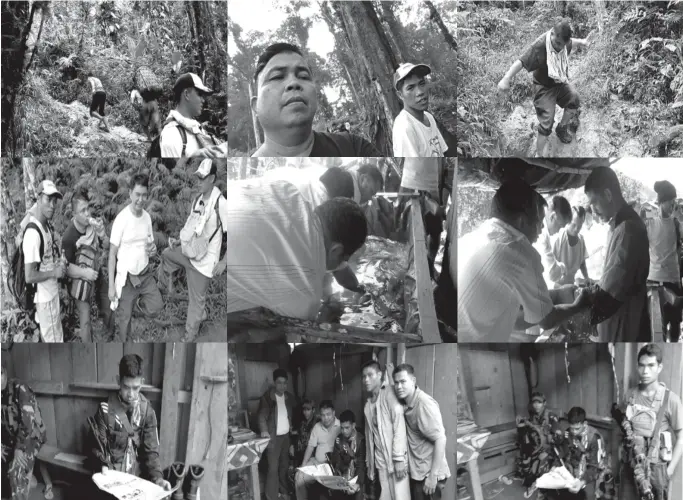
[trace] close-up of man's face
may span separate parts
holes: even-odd
[[[140,396],[140,391],[144,381],[144,377],[124,377],[119,380],[119,388],[121,399],[128,404],[132,404],[137,402]]]
[[[275,130],[285,127],[312,124],[317,108],[317,91],[310,68],[302,56],[293,52],[283,52],[272,57],[258,76],[258,87],[255,108],[258,119],[265,130]]]
[[[424,75],[418,75],[414,73],[409,75],[402,80],[400,89],[398,94],[404,105],[406,107],[421,111],[427,110],[429,105],[428,84]]]

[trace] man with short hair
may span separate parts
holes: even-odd
[[[349,170],[351,174],[354,185],[354,194],[353,198],[356,203],[363,205],[370,201],[376,194],[384,189],[384,180],[380,169],[376,166],[369,163],[364,163],[357,167]]]
[[[315,424],[311,433],[301,466],[317,465],[327,463],[327,454],[334,450],[335,442],[341,431],[341,426],[340,422],[336,417],[333,403],[329,400],[323,400],[320,404],[320,422]],[[298,470],[295,476],[295,482],[296,496],[297,500],[308,500],[308,488],[316,482],[314,477],[307,475]]]
[[[39,406],[33,391],[29,386],[15,379],[9,379],[4,363],[1,370],[2,379],[2,410],[1,414],[2,436],[2,478],[0,482],[2,486],[2,499],[9,498],[13,500],[25,500],[29,498],[30,490],[30,482],[37,454],[46,439],[46,431]]]
[[[93,418],[88,419],[95,441],[89,455],[95,468],[94,472],[105,472],[110,469],[135,475],[152,482],[167,490],[171,489],[170,483],[163,478],[159,454],[158,424],[156,414],[150,402],[141,392],[144,381],[143,359],[137,354],[129,354],[122,357],[119,364],[119,373],[116,378],[118,390],[109,394],[108,400],[100,403]]]
[[[393,371],[394,389],[399,400],[403,405],[408,447],[408,467],[410,474],[411,500],[440,500],[447,480],[451,475],[446,458],[446,449],[447,439],[438,402],[418,387],[413,366],[409,364],[399,364]]]
[[[104,231],[104,222],[100,219],[95,219],[91,217],[89,206],[90,202],[86,188],[82,188],[73,194],[71,199],[72,219],[62,237],[62,246],[68,265],[65,273],[72,281],[69,289],[76,306],[78,313],[80,326],[80,337],[83,342],[93,342],[90,317],[91,299],[94,291],[97,298],[98,306],[106,326],[110,328],[111,311],[106,288],[99,273],[100,247],[107,248],[109,244],[109,240]],[[81,253],[85,253],[88,263],[78,264]]]
[[[258,420],[261,437],[270,438],[266,450],[267,461],[266,494],[266,500],[277,500],[279,491],[284,497],[288,498],[287,472],[289,465],[288,453],[290,445],[290,432],[292,425],[293,410],[296,404],[294,396],[287,391],[288,373],[283,369],[279,368],[273,371],[273,378],[274,386],[269,388],[260,398],[258,412]]]
[[[117,322],[121,341],[126,342],[130,328],[131,318],[134,308],[145,317],[156,317],[163,308],[163,302],[156,282],[149,266],[149,259],[157,254],[150,214],[144,208],[148,200],[149,178],[143,174],[135,174],[130,183],[130,202],[116,217],[112,225],[108,268],[109,274],[108,296],[112,304],[113,310],[117,310]]]
[[[491,208],[491,217],[471,233],[458,240],[458,330],[459,340],[468,342],[495,341],[513,341],[511,335],[513,331],[523,331],[536,323],[545,329],[553,328],[587,307],[587,295],[583,290],[571,304],[560,304],[565,289],[548,291],[544,278],[540,255],[533,246],[542,231],[547,203],[542,196],[520,178],[504,181],[494,196]]]
[[[638,386],[628,391],[625,397],[626,407],[625,416],[630,422],[630,426],[634,435],[635,449],[628,446],[626,437],[622,444],[620,483],[619,500],[640,500],[642,488],[649,485],[655,500],[668,500],[671,489],[670,482],[683,454],[683,405],[679,396],[666,387],[658,378],[663,369],[661,348],[655,344],[647,344],[638,351],[637,366],[639,381]],[[635,457],[641,453],[645,454],[648,460],[644,462],[641,457]],[[643,481],[644,477],[650,481]]]
[[[105,116],[106,93],[100,79],[94,77],[92,72],[87,73],[87,81],[90,86],[92,98],[90,108],[90,116],[96,118],[100,121],[100,128],[108,132],[110,131],[108,122]]]
[[[633,208],[629,206],[623,197],[618,178],[615,172],[607,167],[596,167],[587,178],[584,189],[594,214],[610,225],[602,276],[599,283],[590,287],[591,324],[597,324],[599,342],[628,342],[651,339],[651,329],[648,309],[646,285],[650,264],[648,236],[645,225]]]
[[[24,231],[22,246],[25,268],[25,281],[27,285],[36,284],[36,292],[34,298],[36,309],[36,320],[40,327],[40,337],[43,342],[63,342],[63,335],[59,296],[59,280],[66,274],[66,261],[61,256],[57,245],[54,239],[54,233],[50,222],[54,215],[58,200],[63,197],[52,180],[43,180],[37,188],[38,199],[37,204],[37,214],[29,216],[28,223]]]
[[[563,266],[564,271],[560,278],[554,281],[556,287],[568,284],[573,284],[575,279],[576,274],[580,268],[585,280],[589,281],[588,272],[586,264],[588,253],[583,235],[579,234],[585,221],[586,212],[584,208],[580,206],[572,208],[573,217],[570,223],[560,231],[558,236],[553,243],[552,252],[558,264]]]
[[[510,81],[522,68],[529,72],[533,72],[534,96],[534,105],[538,119],[537,156],[546,156],[547,143],[554,124],[556,104],[564,109],[563,117],[556,129],[557,137],[564,143],[572,142],[579,124],[580,100],[575,88],[569,81],[568,57],[574,48],[589,47],[587,39],[572,38],[572,30],[567,20],[558,23],[551,29],[537,38],[521,57],[515,61],[497,87],[502,91],[509,91]]]
[[[333,198],[314,208],[294,184],[284,180],[257,179],[246,182],[235,182],[228,185],[228,206],[227,237],[231,247],[226,254],[228,287],[227,313],[263,306],[283,316],[313,320],[321,309],[325,272],[337,270],[365,241],[367,234],[367,221],[361,208],[350,199]]]
[[[683,319],[681,311],[681,300],[676,297],[683,295],[680,278],[681,234],[680,224],[674,213],[676,194],[676,188],[668,181],[664,180],[655,182],[654,189],[657,194],[657,198],[659,213],[659,217],[646,217],[645,221],[649,242],[650,265],[647,283],[653,293],[659,293],[660,303],[660,311],[650,311],[650,314],[661,314],[661,322],[664,341],[678,342],[680,335],[680,324]]]
[[[172,291],[172,275],[176,271],[184,268],[188,289],[188,305],[184,341],[189,342],[194,340],[198,334],[202,323],[207,319],[206,304],[207,292],[212,279],[223,275],[226,268],[226,258],[221,259],[222,235],[227,231],[227,201],[217,186],[217,166],[214,160],[207,159],[202,161],[195,174],[198,180],[199,193],[194,199],[190,209],[190,215],[181,233],[181,237],[200,238],[207,240],[205,253],[201,255],[186,256],[181,247],[172,239],[168,248],[164,250],[161,256],[162,263],[158,270],[160,283],[168,283],[169,292]]]
[[[311,399],[305,398],[301,404],[301,412],[298,423],[294,423],[295,429],[290,432],[291,441],[289,457],[294,461],[290,464],[290,469],[295,469],[290,474],[290,478],[293,482],[296,471],[295,467],[303,461],[303,457],[307,447],[313,427],[318,421],[315,404]]]
[[[389,373],[385,381],[378,361],[371,360],[362,366],[362,381],[365,390],[369,395],[364,408],[366,436],[366,448],[367,476],[370,481],[377,479],[381,488],[381,494],[378,500],[410,500],[410,484],[408,478],[408,446],[403,407],[397,398],[389,382]]]
[[[559,196],[554,196],[552,199],[545,216],[545,223],[538,242],[535,247],[541,256],[544,268],[544,276],[548,277],[549,281],[554,282],[562,280],[566,273],[566,267],[562,262],[558,262],[554,254],[550,237],[556,235],[559,231],[572,221],[572,213],[571,206],[566,198]]]
[[[403,63],[396,70],[394,76],[394,87],[404,107],[394,120],[392,137],[394,157],[444,157],[448,148],[433,116],[427,111],[429,104],[429,93],[426,75],[431,74],[431,68],[424,64]]]
[[[213,91],[205,86],[200,77],[193,73],[184,73],[177,78],[173,89],[176,108],[170,112],[163,125],[160,137],[161,158],[174,158],[195,156],[209,158],[226,157],[226,152],[222,150],[213,136],[205,131],[197,119],[201,115],[205,97]]]
[[[373,145],[360,137],[349,133],[331,133],[314,131],[312,126],[317,109],[317,88],[311,68],[298,47],[288,43],[275,43],[266,48],[258,59],[254,79],[258,94],[252,98],[251,106],[264,132],[264,142],[252,156],[257,157],[376,157],[383,156]]]

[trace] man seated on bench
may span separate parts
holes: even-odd
[[[2,499],[22,500],[29,498],[30,481],[36,456],[46,437],[46,431],[34,392],[29,386],[14,379],[8,380],[6,369],[3,364],[2,369],[2,416],[1,420],[2,430],[2,491],[1,495]]]
[[[143,371],[143,359],[135,354],[129,354],[122,357],[119,364],[119,374],[116,379],[120,390],[109,395],[108,401],[101,402],[93,419],[88,419],[94,433],[94,447],[91,451],[92,463],[96,465],[96,472],[106,473],[110,469],[132,474],[157,484],[167,490],[171,489],[170,483],[163,479],[159,456],[158,424],[155,412],[147,398],[140,391],[144,382]]]

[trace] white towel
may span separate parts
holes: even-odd
[[[551,43],[551,35],[552,29],[546,33],[546,48],[547,56],[548,76],[552,79],[559,83],[568,83],[568,56],[566,46],[559,52],[556,52]]]

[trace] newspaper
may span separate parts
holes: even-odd
[[[357,480],[357,476],[349,480],[343,477],[334,475],[331,467],[327,464],[319,464],[300,467],[298,469],[304,474],[314,478],[317,482],[326,487],[333,490],[346,490],[355,487]]]
[[[569,489],[576,481],[572,474],[563,466],[554,468],[549,472],[544,474],[536,480],[536,487],[544,489]]]
[[[110,470],[105,474],[99,473],[93,474],[93,480],[100,490],[110,494],[120,500],[161,500],[169,497],[180,486],[180,482],[173,490],[167,491],[155,484],[137,477],[133,475],[114,470]]]

